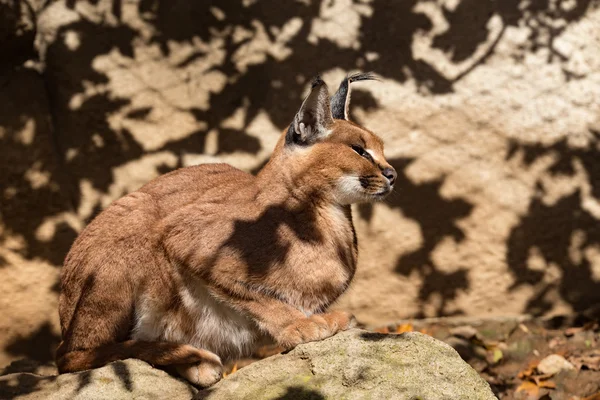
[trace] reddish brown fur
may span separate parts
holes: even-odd
[[[346,175],[368,177],[362,200],[379,199],[389,192],[390,185],[380,171],[390,167],[384,159],[382,140],[367,130],[346,120],[327,120],[328,134],[309,146],[288,145],[284,131],[269,162],[256,177],[224,164],[210,164],[183,168],[157,178],[136,191],[116,201],[89,224],[74,243],[64,263],[59,307],[63,340],[57,350],[57,363],[61,373],[98,367],[112,361],[133,357],[158,365],[176,365],[184,376],[200,385],[207,386],[220,378],[220,358],[234,358],[267,337],[288,348],[307,341],[323,339],[349,327],[353,318],[345,312],[324,312],[347,288],[355,272],[357,255],[356,241],[349,204],[339,204],[340,192],[337,182]],[[215,321],[226,321],[230,314],[246,325],[252,339],[228,339],[228,333],[220,334]],[[206,312],[219,317],[206,322],[206,333],[198,316],[185,302],[197,300],[200,308],[206,299],[219,305]],[[375,155],[375,163],[358,155],[350,145],[361,145]],[[159,332],[150,342],[131,338],[152,334],[156,325]],[[198,339],[199,331],[213,339]],[[190,341],[208,350],[189,346]],[[210,365],[210,371],[198,367]],[[329,112],[328,105],[318,104]],[[142,325],[146,316],[150,323]]]

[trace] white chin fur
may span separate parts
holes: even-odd
[[[358,202],[365,201],[367,197],[364,192],[364,190],[361,185],[358,176],[353,176],[349,175],[341,177],[338,181],[336,189],[335,198],[338,203],[344,205],[352,204]]]

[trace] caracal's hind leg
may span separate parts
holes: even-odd
[[[63,339],[57,350],[56,361],[60,373],[67,373],[101,367],[111,362],[131,358],[137,358],[156,366],[171,367],[193,384],[204,387],[212,385],[221,378],[223,366],[219,357],[213,353],[190,345],[160,341],[129,340],[135,321],[133,298],[130,287],[122,280],[105,278],[102,283],[94,285],[92,280],[75,293],[65,289],[61,295],[60,304],[61,323]]]

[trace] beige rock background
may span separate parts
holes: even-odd
[[[280,131],[290,122],[312,77],[320,73],[333,89],[348,71],[371,70],[381,74],[382,82],[356,83],[351,112],[353,118],[385,138],[387,155],[400,174],[396,192],[382,204],[357,207],[355,215],[361,253],[357,278],[338,306],[352,310],[362,322],[379,326],[402,318],[453,315],[483,316],[563,313],[595,306],[600,302],[600,141],[600,3],[592,0],[409,0],[398,2],[355,0],[315,1],[232,1],[152,0],[48,1],[0,0],[0,316],[0,366],[23,356],[49,362],[58,337],[56,303],[60,265],[74,237],[89,220],[112,201],[167,170],[204,162],[227,162],[249,171],[257,171],[268,157]]]

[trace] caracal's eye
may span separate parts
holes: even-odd
[[[365,157],[366,154],[368,154],[364,148],[358,145],[351,145],[351,148],[357,153],[361,156]]]
[[[365,150],[362,146],[358,145],[351,145],[351,148],[358,154],[369,161],[373,163],[374,161],[370,153]]]

